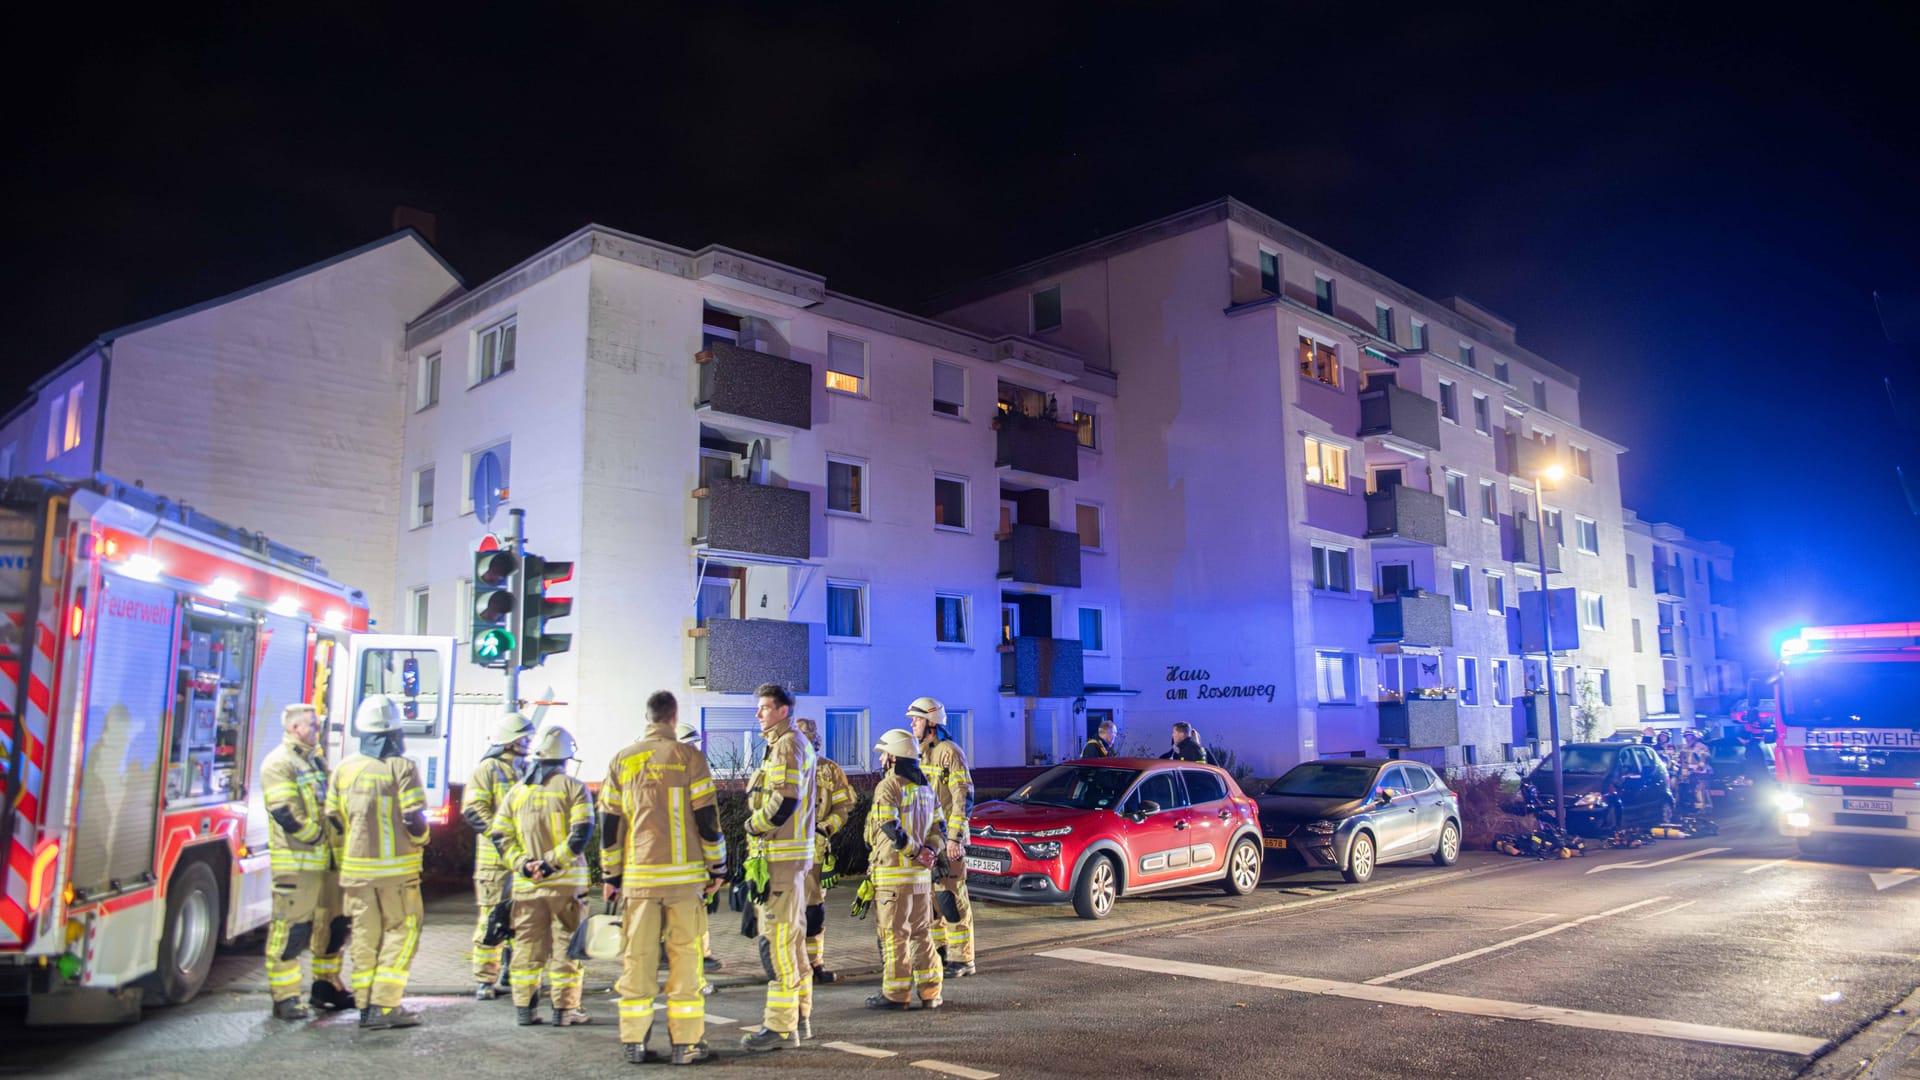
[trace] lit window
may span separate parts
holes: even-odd
[[[1080,607],[1078,611],[1080,640],[1085,654],[1104,655],[1106,651],[1104,632],[1104,609],[1097,607]]]
[[[1490,481],[1482,481],[1480,485],[1481,493],[1481,514],[1484,522],[1498,522],[1497,490],[1495,483]]]
[[[1305,456],[1305,478],[1308,483],[1341,491],[1347,490],[1347,448],[1308,435],[1304,440]]]
[[[1320,704],[1353,704],[1355,700],[1355,675],[1357,667],[1357,658],[1354,654],[1329,651],[1315,651],[1317,698]]]
[[[1352,592],[1352,554],[1350,549],[1322,544],[1315,541],[1311,546],[1313,565],[1313,587],[1317,590],[1341,593]]]
[[[1042,332],[1056,329],[1062,325],[1062,302],[1060,286],[1056,285],[1031,294],[1031,306],[1032,328],[1034,332]]]
[[[1604,597],[1599,593],[1581,590],[1579,596],[1581,626],[1586,628],[1605,629],[1604,608]]]
[[[964,416],[966,400],[966,379],[964,369],[957,365],[935,360],[932,369],[932,389],[933,411],[937,414],[954,417]]]
[[[416,495],[414,519],[414,526],[424,526],[432,523],[434,519],[435,485],[436,469],[430,466],[416,471]]]
[[[1335,309],[1335,286],[1332,280],[1316,273],[1315,277],[1316,295],[1316,309],[1326,314],[1333,314]]]
[[[966,593],[936,592],[935,597],[936,621],[936,642],[940,644],[962,645],[970,643],[970,600]]]
[[[1470,567],[1465,564],[1455,563],[1452,568],[1453,607],[1458,610],[1472,611],[1472,580]]]
[[[1574,444],[1569,445],[1574,474],[1584,479],[1593,480],[1592,455],[1590,449]]]
[[[1599,554],[1598,526],[1596,521],[1576,516],[1576,538],[1579,551],[1589,554]]]
[[[83,422],[82,406],[84,395],[84,384],[76,383],[69,392],[66,399],[64,434],[62,441],[62,453],[80,446]]]
[[[1074,398],[1073,403],[1073,420],[1075,425],[1078,445],[1088,448],[1097,448],[1097,415],[1095,403],[1084,399]]]
[[[1383,304],[1376,303],[1376,311],[1375,328],[1377,336],[1389,342],[1394,341],[1394,312],[1391,307]]]
[[[1102,550],[1101,543],[1101,507],[1095,504],[1085,503],[1076,503],[1076,524],[1081,548],[1089,550]]]
[[[853,395],[863,395],[866,390],[867,351],[865,342],[829,333],[828,339],[827,369],[825,379],[826,389]]]
[[[857,460],[829,456],[827,460],[827,508],[828,512],[860,516],[866,516],[865,479],[865,464]]]
[[[477,334],[472,377],[469,386],[476,386],[514,370],[516,359],[517,319],[510,318],[486,327]]]
[[[963,478],[936,475],[934,482],[935,512],[935,525],[939,528],[957,530],[968,529],[968,494],[969,482]]]
[[[1473,404],[1474,426],[1476,431],[1482,434],[1491,435],[1490,403],[1487,397],[1476,393],[1473,397]]]
[[[1278,295],[1281,291],[1279,256],[1275,253],[1263,249],[1259,253],[1259,258],[1262,290],[1269,295]]]
[[[1443,380],[1439,382],[1439,392],[1440,414],[1443,419],[1457,424],[1459,420],[1457,397],[1458,392],[1456,384]]]
[[[1340,384],[1340,364],[1337,346],[1321,342],[1303,335],[1299,339],[1299,363],[1301,376],[1338,388]]]
[[[829,580],[827,584],[827,636],[829,641],[862,642],[867,641],[867,619],[866,615],[867,587],[865,583]]]
[[[1449,512],[1464,517],[1467,510],[1467,497],[1466,478],[1464,474],[1447,470],[1445,476],[1446,505]]]
[[[1495,614],[1501,614],[1505,612],[1504,591],[1504,579],[1502,575],[1494,571],[1489,570],[1484,572],[1486,611]]]

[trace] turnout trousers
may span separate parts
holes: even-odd
[[[810,1016],[812,1009],[812,977],[804,947],[806,882],[805,869],[794,863],[771,863],[770,870],[769,900],[759,910],[760,930],[768,940],[774,977],[768,984],[763,1023],[767,1029],[784,1034],[796,1032],[800,1016]]]
[[[668,1040],[675,1045],[689,1045],[702,1041],[705,1029],[701,940],[706,913],[700,884],[650,888],[624,896],[622,923],[622,972],[615,986],[622,1043],[646,1043],[658,1008],[660,953],[665,950],[668,972],[665,988]]]
[[[933,939],[936,946],[945,949],[947,963],[971,963],[974,959],[973,929],[974,920],[963,871],[957,868],[953,875],[938,879],[933,886],[934,892],[947,894],[958,913],[958,921],[942,917],[941,906],[949,902],[936,894],[933,915]]]
[[[300,952],[311,949],[313,980],[340,986],[341,951],[347,937],[343,897],[336,872],[321,870],[278,871],[272,876],[273,906],[266,947],[265,966],[272,999],[276,1002],[300,997]]]
[[[932,891],[927,885],[876,888],[874,903],[883,969],[882,994],[888,1001],[909,1002],[916,993],[923,1002],[939,999],[942,991],[943,974],[932,936]]]
[[[822,885],[820,863],[817,858],[815,862],[807,871],[805,896],[807,908],[806,919],[805,955],[811,967],[820,967],[824,964],[825,893]]]
[[[510,869],[502,866],[476,870],[474,881],[478,915],[472,938],[471,962],[473,979],[477,982],[495,982],[499,978],[503,945],[486,946],[482,944],[490,914],[494,908],[508,897],[510,886]]]
[[[516,893],[513,905],[514,948],[509,973],[513,1000],[516,1006],[531,1006],[539,985],[543,967],[547,974],[553,1006],[562,1009],[578,1008],[582,994],[584,963],[568,958],[567,951],[573,934],[584,919],[584,907],[578,893],[571,889],[523,889]]]
[[[350,950],[353,967],[351,983],[357,1007],[364,1012],[370,1005],[391,1008],[401,1004],[419,939],[424,911],[418,878],[396,877],[358,881],[343,887],[351,927]]]

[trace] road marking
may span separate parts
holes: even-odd
[[[1647,899],[1599,913],[1588,915],[1480,948],[1367,980],[1366,985],[1381,985],[1455,963],[1475,958],[1519,944],[1545,937],[1589,922],[1669,899],[1664,895]]]
[[[1665,859],[1648,862],[1621,862],[1594,867],[1585,872],[1589,875],[1601,872],[1625,869],[1645,869],[1668,865],[1691,859],[1728,851],[1732,849],[1723,847],[1712,847]]]
[[[1869,873],[1870,878],[1877,891],[1882,891],[1905,883],[1920,877],[1920,871],[1904,868],[1885,873]]]
[[[732,1025],[739,1022],[734,1019],[710,1013],[706,1013],[704,1017],[704,1022],[708,1024],[721,1025]]]
[[[1767,870],[1793,861],[1793,857],[1788,857],[1759,864],[1741,871],[1742,874],[1752,874]]]
[[[964,1080],[993,1080],[1000,1074],[970,1068],[932,1059],[910,1062],[911,1066],[960,1077]]]
[[[1644,921],[1660,917],[1696,904],[1699,900],[1689,900],[1661,910],[1637,917],[1635,921]]]
[[[1037,953],[1048,958],[1147,972],[1463,1014],[1640,1035],[1809,1056],[1829,1045],[1825,1039],[1789,1034],[1588,1011],[1365,984],[1286,975],[1073,948]]]
[[[896,1052],[849,1043],[836,1041],[821,1044],[824,1048],[837,1050],[869,1058],[882,1059],[897,1056]]]
[[[1500,932],[1513,929],[1549,918],[1557,917],[1560,913],[1547,913],[1525,920],[1498,928],[1494,928],[1494,932]]]

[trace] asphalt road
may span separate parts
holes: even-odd
[[[1920,851],[1857,849],[1825,861],[1806,860],[1770,834],[1729,830],[1725,835],[1552,863],[1513,861],[1417,887],[1160,933],[1148,931],[990,959],[979,976],[949,984],[944,1010],[880,1015],[859,1008],[871,981],[819,988],[812,1045],[751,1060],[733,1052],[702,1067],[708,1075],[1048,1077],[1792,1077],[1812,1069],[1843,1076],[1859,1045],[1841,1043],[1903,1001],[1920,981],[1920,872]],[[426,1025],[413,1031],[360,1033],[346,1017],[293,1027],[266,1019],[259,994],[217,994],[113,1032],[29,1032],[0,1017],[0,1075],[240,1077],[389,1077],[438,1068],[477,1075],[602,1076],[623,1072],[609,1000],[589,999],[593,1027],[514,1029],[509,1004],[423,997]],[[758,1018],[759,992],[738,987],[711,997],[709,1040],[723,1049]],[[1334,884],[1296,876],[1280,886]]]

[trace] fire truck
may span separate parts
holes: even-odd
[[[352,741],[352,714],[367,694],[388,693],[401,703],[408,748],[425,783],[432,818],[445,817],[454,639],[372,634],[364,593],[329,579],[316,558],[105,475],[82,481],[30,477],[0,483],[0,881],[0,996],[27,996],[30,1023],[114,1022],[137,1018],[142,1005],[185,1003],[202,989],[219,946],[266,924],[272,909],[267,820],[259,774],[266,754],[280,742],[279,716],[288,703],[309,702],[326,718],[331,761]]]
[[[1811,853],[1833,836],[1920,838],[1920,622],[1808,627],[1784,642],[1772,694],[1757,685],[1748,692],[1750,701],[1774,696],[1778,703],[1776,763],[1780,831]]]

